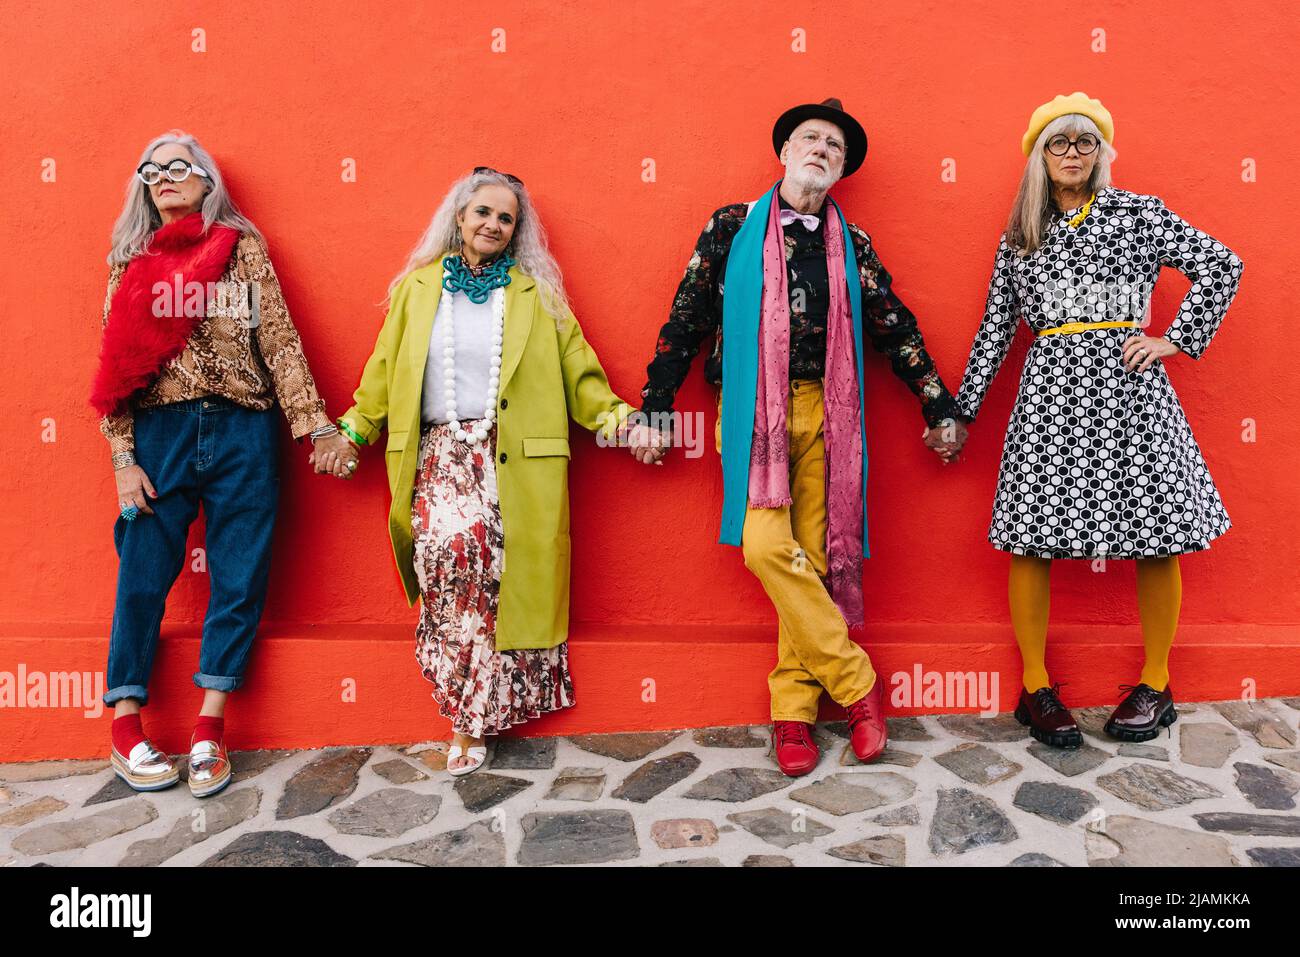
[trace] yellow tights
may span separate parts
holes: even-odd
[[[1013,628],[1022,658],[1024,689],[1030,692],[1051,685],[1045,666],[1045,653],[1050,601],[1050,581],[1051,559],[1017,555],[1011,555],[1008,583],[1009,603]]]
[[[1177,556],[1137,560],[1137,597],[1144,642],[1145,660],[1140,682],[1162,692],[1169,682],[1168,658],[1177,628],[1181,602],[1181,575]],[[1012,624],[1022,657],[1024,688],[1031,692],[1050,685],[1050,680],[1044,663],[1050,603],[1050,579],[1051,559],[1012,555],[1008,583],[1008,592]]]

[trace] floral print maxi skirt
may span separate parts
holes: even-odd
[[[433,684],[432,697],[439,703],[441,715],[452,719],[453,731],[476,738],[574,704],[566,641],[551,649],[496,650],[494,639],[504,557],[504,538],[495,471],[497,429],[493,427],[485,444],[471,445],[457,440],[447,425],[424,425],[421,432],[412,506],[413,560],[421,594],[421,613],[416,635],[416,657],[424,676]]]

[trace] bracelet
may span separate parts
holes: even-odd
[[[328,436],[338,434],[339,430],[337,426],[332,423],[325,426],[320,427],[312,431],[309,435],[313,443],[319,438]]]
[[[337,423],[338,429],[344,433],[355,445],[362,446],[367,442],[347,424],[344,420],[340,419]]]
[[[137,464],[133,452],[129,451],[112,454],[112,463],[115,470]]]

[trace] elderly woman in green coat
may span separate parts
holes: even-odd
[[[385,458],[392,500],[388,531],[408,603],[421,597],[416,656],[442,714],[454,723],[447,769],[454,775],[472,772],[485,760],[484,736],[574,703],[567,650],[570,555],[568,486],[569,417],[615,445],[633,408],[611,391],[605,374],[568,304],[559,271],[524,185],[515,177],[482,166],[453,185],[389,292],[390,308],[349,409],[339,423],[352,448],[315,457],[315,470],[347,478],[357,466],[357,450],[388,432]]]

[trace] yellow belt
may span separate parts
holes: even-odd
[[[1038,336],[1053,334],[1069,334],[1104,328],[1115,328],[1126,327],[1139,328],[1139,323],[1132,321],[1106,321],[1102,322],[1072,322],[1037,332]]]

